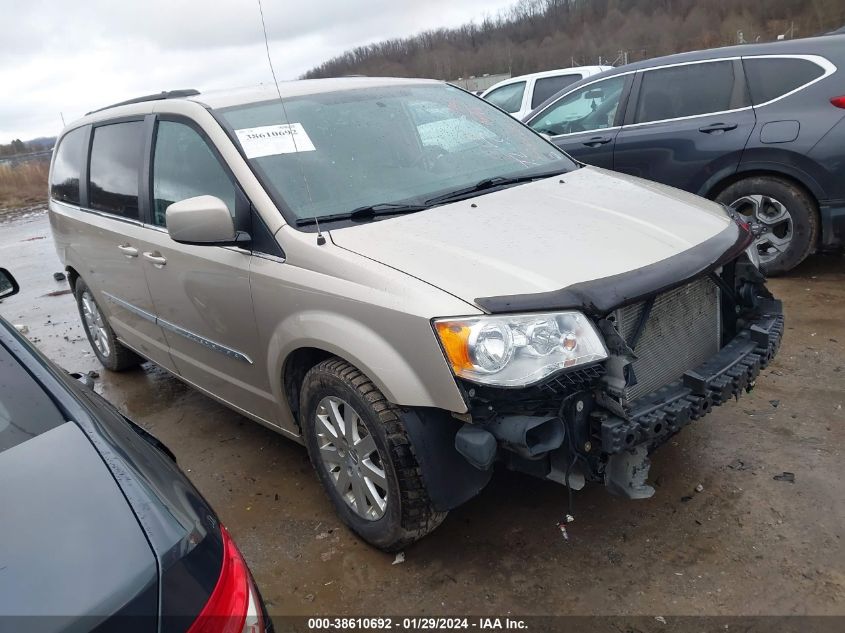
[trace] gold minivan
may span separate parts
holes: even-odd
[[[216,93],[177,91],[144,97],[93,112],[68,126],[59,138],[51,167],[50,219],[58,253],[66,268],[92,348],[105,367],[118,372],[150,360],[218,401],[306,446],[318,476],[344,522],[367,541],[383,549],[396,550],[436,528],[449,510],[473,497],[489,482],[495,463],[578,489],[591,480],[630,498],[650,497],[647,454],[692,420],[751,386],[777,350],[783,330],[782,309],[765,287],[748,227],[719,204],[661,185],[583,165],[496,107],[456,87],[429,80],[343,78]]]

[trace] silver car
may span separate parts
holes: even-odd
[[[51,170],[50,221],[92,348],[105,367],[119,372],[149,359],[213,398],[306,446],[321,481],[343,521],[366,541],[385,550],[396,550],[434,530],[449,510],[474,497],[487,483],[496,464],[578,489],[593,481],[629,498],[650,497],[647,454],[684,426],[750,387],[776,352],[784,329],[781,306],[764,287],[748,227],[716,203],[664,186],[581,165],[539,135],[477,96],[435,81],[350,78],[283,83],[276,87],[204,94],[189,90],[144,97],[96,111],[67,127],[58,141]]]

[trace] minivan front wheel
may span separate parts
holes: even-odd
[[[743,216],[751,225],[757,236],[755,244],[759,254],[761,266],[768,275],[778,275],[789,271],[803,261],[811,252],[817,240],[819,221],[815,203],[805,191],[788,181],[772,176],[756,176],[741,180],[729,186],[717,196],[716,201],[725,204]]]
[[[135,367],[142,363],[143,359],[119,342],[105,315],[101,310],[90,289],[80,277],[76,281],[74,292],[81,320],[88,339],[95,354],[104,367],[113,371],[121,371]]]
[[[435,511],[428,496],[410,440],[395,406],[391,404],[369,379],[353,366],[338,358],[332,358],[319,363],[305,375],[301,393],[301,424],[309,455],[319,479],[343,522],[367,542],[385,551],[396,551],[426,535],[441,523],[447,513]]]

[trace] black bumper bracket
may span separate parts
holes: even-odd
[[[641,444],[656,445],[675,433],[688,423],[705,415],[713,406],[717,406],[752,389],[761,370],[766,367],[778,351],[784,331],[784,320],[780,301],[766,300],[766,314],[747,324],[736,336],[714,356],[693,370],[687,371],[681,379],[631,403],[629,418],[608,416],[601,423],[600,432],[602,451],[608,454],[616,454]]]

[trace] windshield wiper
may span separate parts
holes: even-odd
[[[377,203],[377,204],[361,206],[356,208],[349,212],[323,216],[300,218],[296,220],[296,226],[314,225],[318,222],[323,223],[346,220],[358,221],[371,219],[379,216],[394,215],[398,215],[417,212],[427,209],[429,205],[416,205],[397,203]]]
[[[499,176],[484,179],[469,187],[463,188],[426,200],[424,204],[417,205],[401,203],[379,203],[358,207],[348,212],[322,216],[297,218],[296,226],[301,226],[347,220],[356,221],[367,220],[380,216],[408,214],[424,210],[436,205],[471,197],[476,194],[486,190],[550,177],[565,173],[568,169],[558,169],[551,171],[511,177]]]
[[[469,187],[460,189],[426,200],[426,205],[433,205],[456,201],[472,197],[477,194],[490,189],[537,180],[559,175],[568,171],[567,169],[559,169],[551,171],[511,177],[503,176],[497,176],[484,179]]]

